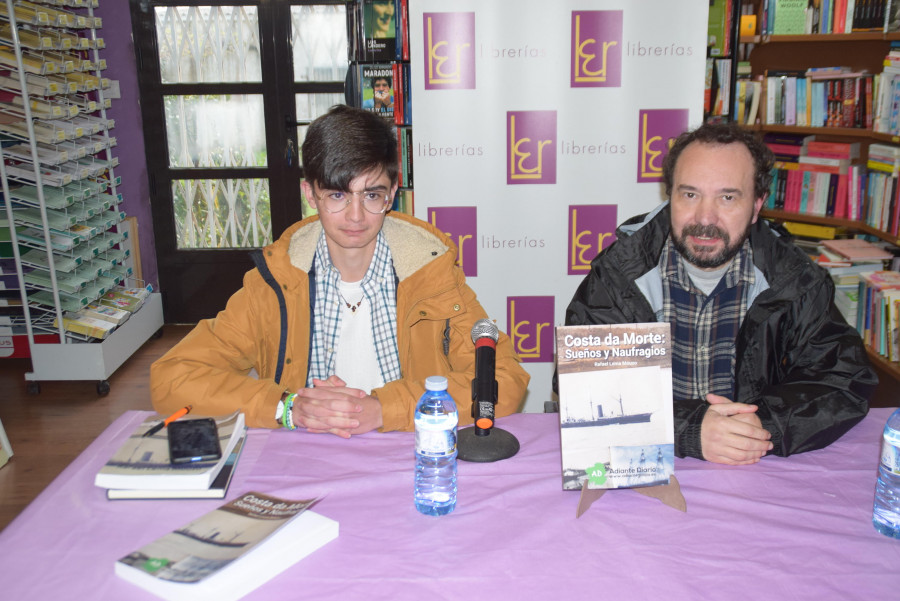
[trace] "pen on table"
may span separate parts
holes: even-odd
[[[172,414],[163,421],[155,425],[144,434],[143,437],[147,437],[156,433],[164,427],[168,426],[172,422],[182,417],[191,411],[192,407],[193,406],[189,405]]]

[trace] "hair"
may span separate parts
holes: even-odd
[[[390,179],[392,185],[397,182],[398,174],[397,140],[392,125],[382,117],[372,112],[343,105],[335,105],[325,114],[314,120],[310,125],[302,145],[302,160],[305,180],[326,189],[348,191],[351,181],[362,174],[372,171],[385,173]]]
[[[724,145],[736,143],[744,145],[751,155],[754,165],[754,194],[756,198],[763,198],[768,195],[772,177],[772,170],[774,162],[774,155],[767,145],[752,132],[741,128],[733,123],[705,123],[694,130],[683,133],[677,138],[669,150],[663,165],[663,174],[666,195],[670,196],[672,191],[675,168],[680,155],[687,146],[694,142],[709,144]]]
[[[371,79],[371,83],[373,88],[379,81],[385,81],[388,87],[392,87],[392,78],[388,76],[377,76]]]

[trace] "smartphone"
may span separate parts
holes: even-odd
[[[216,421],[212,418],[199,418],[195,419],[180,420],[170,423],[167,427],[167,432],[170,457],[170,463],[175,464],[189,463],[200,461],[217,460],[222,457]]]

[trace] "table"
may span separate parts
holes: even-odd
[[[579,493],[561,491],[558,416],[551,414],[516,414],[497,423],[520,439],[521,451],[514,458],[491,464],[459,463],[459,508],[450,515],[437,518],[419,514],[412,504],[413,440],[412,433],[372,433],[347,440],[302,432],[251,430],[227,499],[252,490],[295,499],[324,495],[314,510],[341,522],[339,537],[247,596],[246,600],[309,599],[321,600],[486,599],[665,599],[894,600],[900,598],[900,542],[878,534],[870,523],[881,431],[891,410],[874,408],[866,419],[829,448],[787,458],[770,457],[753,466],[727,467],[692,459],[676,460],[676,472],[689,508],[684,514],[631,490],[610,491],[576,520]],[[156,598],[114,576],[113,565],[118,558],[223,503],[219,500],[161,501],[107,501],[103,490],[92,486],[94,474],[147,413],[129,412],[120,417],[0,534],[0,597],[11,601],[73,599],[151,600]]]

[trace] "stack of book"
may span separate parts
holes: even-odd
[[[802,214],[825,216],[855,220],[861,217],[864,197],[862,179],[863,170],[860,161],[860,143],[820,141],[813,136],[767,133],[763,139],[776,156],[775,170],[767,207]]]
[[[859,285],[859,313],[857,321],[857,328],[867,346],[889,361],[900,361],[900,272],[888,271],[875,271],[861,274]]]
[[[868,175],[867,191],[868,199],[867,211],[863,215],[867,224],[878,229],[897,235],[900,230],[900,203],[897,198],[900,193],[898,186],[898,173],[900,173],[900,148],[884,144],[873,143],[869,145],[867,165]]]
[[[132,313],[136,312],[150,295],[150,290],[147,288],[131,288],[117,287],[103,295],[99,302],[102,305],[112,307]]]
[[[858,318],[859,285],[861,274],[883,269],[885,260],[892,258],[891,253],[873,243],[860,239],[849,238],[845,239],[823,240],[819,247],[818,263],[827,269],[835,285],[835,304],[849,324],[857,324]]]
[[[237,412],[216,419],[222,454],[218,460],[176,464],[170,462],[167,433],[165,428],[150,436],[143,435],[162,420],[162,416],[150,416],[142,422],[95,476],[95,486],[107,489],[107,498],[112,499],[180,498],[223,498],[231,481],[246,435],[243,413]]]

